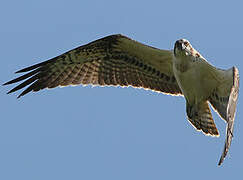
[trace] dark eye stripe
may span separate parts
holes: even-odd
[[[186,41],[185,43],[184,41],[184,45],[187,46],[190,44]]]

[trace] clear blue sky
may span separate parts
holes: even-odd
[[[29,94],[20,99],[16,99],[17,94],[5,95],[12,86],[0,87],[0,105],[1,109],[0,132],[0,179],[7,180],[51,180],[55,179],[62,180],[66,179],[79,180],[144,180],[151,179],[155,180],[166,179],[239,179],[243,177],[243,141],[241,112],[242,112],[241,93],[239,99],[235,125],[234,137],[230,151],[222,167],[216,166],[222,151],[225,138],[225,124],[216,113],[212,113],[221,135],[219,138],[208,137],[194,130],[187,120],[185,110],[185,100],[181,97],[173,97],[148,91],[130,88],[106,88],[76,87],[58,88]],[[131,0],[116,1],[112,0],[106,1],[95,0],[83,1],[76,1],[72,0],[34,1],[29,0],[15,1],[9,1],[1,2],[0,13],[0,20],[1,24],[0,33],[0,80],[1,84],[15,77],[14,72],[22,68],[45,60],[58,55],[73,48],[110,34],[121,33],[146,44],[164,49],[172,49],[175,41],[180,38],[187,38],[197,50],[214,65],[221,68],[229,68],[235,65],[242,71],[243,65],[242,53],[243,49],[243,20],[242,1],[149,1]]]

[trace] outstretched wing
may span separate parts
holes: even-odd
[[[235,67],[234,67],[226,71],[224,71],[224,80],[213,92],[209,99],[210,102],[216,111],[218,112],[222,119],[224,119],[227,123],[227,130],[226,128],[227,133],[225,142],[224,149],[219,162],[218,165],[221,165],[223,161],[226,156],[230,146],[233,135],[234,117],[235,119],[236,106],[238,97],[239,89],[239,73],[237,68]]]
[[[123,86],[129,86],[138,87],[175,95],[180,95],[181,91],[174,76],[172,68],[172,51],[162,50],[147,46],[121,35],[112,35],[92,42],[86,45],[79,47],[47,61],[28,67],[16,72],[16,73],[29,72],[24,75],[5,83],[4,85],[15,83],[24,80],[26,80],[8,92],[11,93],[28,86],[18,97],[20,97],[32,91],[38,91],[45,88],[54,88],[58,86],[78,85],[81,84],[85,85],[88,84],[106,86],[104,85]]]

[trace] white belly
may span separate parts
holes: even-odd
[[[210,79],[208,79],[208,75],[207,74],[200,64],[201,63],[196,63],[191,64],[187,71],[183,72],[179,71],[173,65],[173,70],[179,86],[181,89],[185,97],[190,104],[196,104],[199,102],[208,98],[212,92],[214,86]]]

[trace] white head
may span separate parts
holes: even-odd
[[[187,56],[202,57],[192,46],[188,40],[184,39],[179,39],[181,40],[177,40],[175,43],[174,48],[174,55],[175,57],[179,55],[180,56]]]

